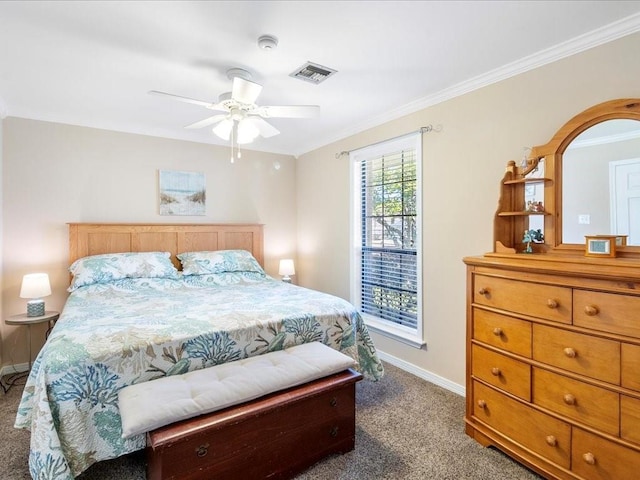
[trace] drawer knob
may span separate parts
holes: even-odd
[[[333,438],[337,437],[339,429],[338,426],[333,426],[329,432],[331,437]]]
[[[195,449],[196,454],[198,457],[202,457],[206,456],[208,452],[209,444],[207,443],[201,445]]]
[[[565,394],[563,398],[564,402],[568,405],[575,405],[576,403],[576,399],[574,395],[570,394]]]
[[[550,309],[554,309],[558,308],[559,304],[555,299],[548,299],[547,301],[547,305]]]
[[[332,397],[330,401],[330,405],[331,407],[335,407],[337,404],[338,403],[336,397]]]
[[[584,462],[590,465],[595,465],[596,461],[595,457],[592,453],[588,452],[582,455]]]
[[[557,446],[557,441],[556,437],[552,435],[548,435],[545,440],[548,445],[553,447]]]
[[[501,328],[499,327],[495,327],[493,330],[493,334],[496,336],[501,336],[503,332]]]
[[[592,305],[586,305],[584,309],[585,314],[589,316],[594,316],[598,314],[599,313],[599,309],[596,306]]]
[[[564,349],[564,353],[567,357],[571,358],[575,358],[577,356],[577,352],[572,348],[570,347],[568,347]]]
[[[481,288],[478,292],[478,294],[483,295],[488,295],[489,293],[489,289],[487,288]]]
[[[493,367],[491,370],[492,375],[496,376],[500,376],[501,374],[501,372],[499,368],[497,367]]]
[[[487,405],[485,400],[481,400],[483,399],[479,400],[478,400],[477,404],[479,408],[484,409],[485,409]]]

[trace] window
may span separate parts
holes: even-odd
[[[415,133],[358,150],[350,153],[352,180],[352,243],[351,262],[352,268],[351,301],[360,311],[368,325],[380,333],[389,335],[415,346],[422,346],[421,296],[421,250],[420,246],[421,220],[420,194],[421,190],[421,133]]]

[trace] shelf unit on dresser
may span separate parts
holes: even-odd
[[[527,167],[517,167],[515,161],[508,162],[504,176],[501,181],[500,198],[494,221],[494,235],[497,251],[514,253],[521,242],[524,230],[529,230],[529,218],[533,216],[550,216],[549,205],[545,204],[544,211],[532,211],[526,209],[524,190],[526,186],[539,184],[547,188],[553,188],[553,179],[546,177],[531,177],[527,176],[538,168],[540,159],[532,159]],[[544,250],[544,245],[533,245],[536,252]],[[552,197],[545,194],[545,198]]]
[[[640,469],[640,259],[594,259],[583,257],[568,258],[550,255],[494,254],[478,257],[466,257],[467,273],[467,378],[466,433],[484,445],[494,445],[549,479],[581,479],[594,480],[635,478]]]

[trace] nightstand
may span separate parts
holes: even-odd
[[[6,325],[24,325],[28,327],[27,332],[27,338],[29,357],[29,369],[25,372],[19,372],[11,375],[6,384],[0,378],[0,385],[5,393],[13,386],[14,386],[17,379],[26,375],[30,372],[32,365],[31,332],[31,326],[37,324],[48,323],[49,327],[44,337],[47,338],[56,321],[59,317],[59,312],[55,311],[45,311],[45,314],[41,316],[29,317],[26,313],[10,316],[4,320]]]

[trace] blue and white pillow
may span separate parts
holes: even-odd
[[[106,283],[127,278],[160,278],[179,279],[179,273],[171,261],[169,252],[130,252],[122,253],[107,254],[84,257],[75,261],[69,269],[73,276],[71,284],[67,291],[71,292],[83,286],[99,283]]]
[[[256,272],[265,275],[264,271],[253,255],[249,251],[243,250],[221,250],[215,251],[186,252],[176,255],[182,265],[182,272],[184,276],[193,275],[197,275],[218,274],[232,272]]]

